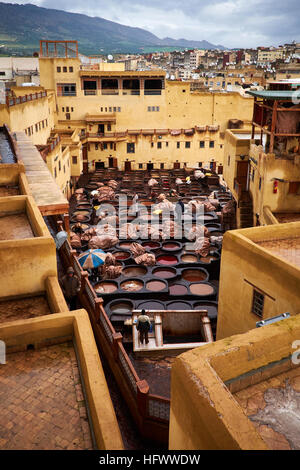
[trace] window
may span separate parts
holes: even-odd
[[[77,156],[72,156],[72,164],[77,164]]]
[[[64,174],[66,172],[65,168],[65,164],[63,167]]]
[[[230,165],[230,155],[228,155],[228,160],[227,163],[229,167]]]
[[[185,148],[190,148],[190,142],[185,142]]]
[[[61,171],[61,162],[59,160],[59,171]]]
[[[160,169],[164,169],[164,163],[160,163]]]
[[[177,149],[181,148],[180,147],[180,142],[177,142]]]
[[[66,112],[69,113],[69,107],[66,107]]]
[[[71,116],[70,118],[70,113],[66,113],[66,120],[70,120]]]
[[[200,148],[204,148],[205,146],[205,141],[200,141],[199,144]]]
[[[38,132],[38,124],[35,124],[35,131]]]
[[[63,106],[62,108],[62,112],[65,112],[65,108]]]
[[[109,111],[111,114],[112,110],[112,107],[109,107]]]
[[[127,153],[135,153],[135,143],[127,143]]]
[[[57,69],[57,73],[60,73],[61,71],[61,67],[58,66]]]
[[[117,110],[119,112],[121,112],[121,107],[118,107]]]
[[[260,176],[259,181],[259,190],[261,190],[261,187],[262,179]]]
[[[101,106],[100,111],[103,112],[103,107],[102,108]]]
[[[110,143],[110,149],[113,150],[113,143]]]
[[[98,150],[98,143],[95,143],[95,150]]]
[[[143,164],[141,163],[139,163],[139,169],[142,169],[143,168]]]
[[[73,106],[72,108],[71,106],[71,112],[75,111],[74,110]]]
[[[168,146],[168,141],[165,142],[166,146],[167,148]]]
[[[55,166],[54,171],[54,175],[56,179],[57,176],[57,171]]]
[[[154,142],[151,142],[151,146],[153,149],[154,145]]]
[[[209,144],[209,148],[214,148],[214,141],[210,141]]]
[[[107,126],[107,131],[111,131],[111,126],[109,123]]]
[[[113,111],[114,113],[118,110],[117,109],[116,107],[113,107]]]
[[[46,118],[45,122],[46,128],[48,126],[48,122]]]
[[[264,299],[264,295],[260,292],[255,289],[253,291],[252,310],[251,308],[252,313],[253,313],[262,318],[263,317]]]
[[[70,66],[69,68],[69,72],[72,73],[73,71],[73,66]]]
[[[103,149],[106,150],[107,150],[107,143],[103,143]]]
[[[76,83],[66,83],[62,84],[57,84],[57,95],[60,96],[76,96]]]
[[[162,143],[161,142],[157,142],[157,148],[160,149],[162,148]]]
[[[42,126],[44,129],[44,119],[42,122]]]
[[[65,65],[63,68],[63,72],[66,73],[67,71],[67,67]]]

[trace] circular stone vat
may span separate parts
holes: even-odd
[[[153,301],[149,300],[151,301],[145,301],[139,304],[137,308],[139,309],[152,310],[165,310],[165,305],[161,302],[157,301]]]
[[[217,256],[209,255],[206,257],[200,257],[200,262],[203,263],[210,264],[212,260],[213,261],[217,260],[218,258]]]
[[[86,216],[88,215],[77,214],[79,215],[73,216],[72,215],[71,222],[86,222],[90,220],[90,215]]]
[[[196,254],[195,255],[191,254],[185,254],[181,256],[181,262],[186,263],[196,263],[198,262],[198,258]]]
[[[135,279],[128,279],[130,280],[123,281],[120,286],[122,290],[128,291],[129,292],[133,292],[141,290],[144,286],[143,282]]]
[[[124,275],[126,277],[141,277],[146,275],[148,270],[147,269],[146,267],[140,266],[131,266],[124,268],[122,271],[122,275]]]
[[[207,283],[202,283],[198,282],[200,283],[194,283],[189,286],[191,294],[195,295],[204,296],[202,297],[209,296],[215,294],[215,290],[213,286]]]
[[[160,249],[161,245],[159,242],[151,241],[145,241],[140,244],[145,248],[147,248],[153,251]]]
[[[222,231],[212,230],[211,232],[210,230],[209,236],[215,236],[217,237],[224,236],[224,233]]]
[[[113,292],[117,290],[118,289],[118,285],[116,283],[107,281],[102,281],[94,285],[94,289],[97,294],[108,294]]]
[[[146,285],[147,290],[155,292],[160,291],[161,291],[166,288],[166,284],[162,281],[156,280],[151,280],[147,282]]]
[[[154,270],[153,268],[152,275],[153,275],[162,279],[171,279],[175,277],[176,277],[177,274],[176,269],[172,268],[155,268]]]
[[[84,231],[90,228],[90,225],[88,224],[81,224],[82,230]],[[71,228],[71,232],[72,231],[75,229],[75,225],[77,224],[72,224],[70,228]]]
[[[115,259],[120,260],[125,260],[129,259],[131,255],[130,254],[130,253],[123,251],[117,251],[113,253],[113,254],[115,258]]]
[[[122,249],[130,249],[130,246],[131,248],[133,242],[129,242],[125,241],[123,242],[121,242],[117,245]]]
[[[184,269],[182,272],[182,279],[189,282],[203,282],[207,281],[209,276],[207,271],[202,268],[193,268],[189,269]]]
[[[166,242],[162,243],[162,248],[164,251],[173,252],[179,251],[182,247],[182,245],[180,243],[171,241],[173,242]]]
[[[126,315],[131,316],[131,313],[134,308],[134,303],[129,300],[125,299],[127,300],[119,299],[121,300],[114,301],[109,304],[108,307],[111,313],[111,314],[118,315]]]
[[[197,310],[207,310],[209,318],[212,319],[216,319],[218,314],[217,306],[218,305],[212,302],[208,302],[204,301],[205,302],[198,302],[194,304],[194,309]]]
[[[161,264],[162,265],[174,265],[178,264],[178,260],[176,256],[172,255],[159,255],[157,258],[157,263]]]
[[[169,286],[169,291],[170,295],[180,295],[180,296],[188,294],[188,290],[186,286],[182,284],[178,283],[175,283]]]
[[[72,215],[76,217],[78,215],[85,215],[90,216],[91,211],[87,210],[77,210],[75,211],[74,211]]]
[[[192,306],[190,303],[181,301],[172,301],[174,302],[169,302],[167,305],[167,310],[192,310]]]

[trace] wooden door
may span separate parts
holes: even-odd
[[[127,161],[129,162],[125,161],[125,171],[127,172],[131,171],[131,162]]]
[[[241,190],[243,191],[247,190],[248,172],[249,165],[248,160],[244,161],[238,161],[237,164],[237,182],[242,185]]]

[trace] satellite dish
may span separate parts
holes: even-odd
[[[61,231],[56,234],[54,241],[55,239],[56,248],[59,250],[66,240],[67,240],[68,236],[67,232],[63,231]]]
[[[173,75],[172,74],[170,78],[172,79],[170,80],[175,80],[175,76]]]
[[[113,60],[113,57],[110,53],[107,58],[109,59],[107,60]]]

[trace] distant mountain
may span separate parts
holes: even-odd
[[[166,47],[218,49],[224,49],[223,46],[216,46],[206,41],[191,41],[183,39],[176,40],[171,38],[160,39],[153,34],[143,29],[126,26],[97,17],[90,17],[86,15],[39,7],[31,4],[21,5],[4,3],[0,2],[0,54],[31,54],[39,49],[39,39],[58,40],[77,40],[79,44],[79,51],[84,54],[90,55],[104,53],[142,53],[144,48],[148,52]]]

